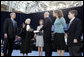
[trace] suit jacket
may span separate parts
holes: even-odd
[[[15,36],[16,34],[17,36],[17,24],[15,20],[15,26],[13,26],[13,23],[11,19],[6,19],[4,23],[4,34],[5,32],[8,36],[8,38],[14,38]]]
[[[41,30],[45,30],[44,31],[43,35],[44,39],[49,40],[51,39],[51,32],[52,22],[51,18],[47,17],[49,18],[45,18],[44,20],[43,27]]]
[[[68,41],[68,46],[75,46],[80,45],[81,38],[82,28],[81,20],[77,18],[75,18],[72,22],[69,28],[67,34],[68,32],[68,40],[67,43]],[[73,42],[75,38],[76,39],[78,40],[78,43],[74,44],[76,43]]]

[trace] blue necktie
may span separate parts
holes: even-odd
[[[13,23],[14,28],[15,26],[15,21],[13,20],[12,19]]]

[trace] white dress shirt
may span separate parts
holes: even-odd
[[[71,19],[69,23],[69,28],[72,22],[75,18],[75,17]]]
[[[30,27],[30,25],[27,25],[26,27],[26,31],[29,31]]]

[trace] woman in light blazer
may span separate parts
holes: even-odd
[[[66,22],[63,16],[63,14],[62,10],[57,10],[53,11],[53,16],[57,18],[56,19],[54,23],[54,30],[55,36],[54,34],[55,39],[54,40],[55,48],[57,48],[57,50],[58,56],[62,56],[60,55],[64,56],[64,52],[65,44],[64,34],[65,32],[64,31],[66,27]],[[61,55],[61,53],[62,53],[62,54]]]

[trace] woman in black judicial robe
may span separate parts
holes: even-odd
[[[30,19],[27,19],[25,23],[27,24],[23,24],[23,26],[20,36],[22,38],[21,43],[21,54],[22,52],[24,57],[24,54],[29,55],[27,54],[31,52],[31,40],[34,36],[33,29],[32,30],[29,24],[30,24]]]

